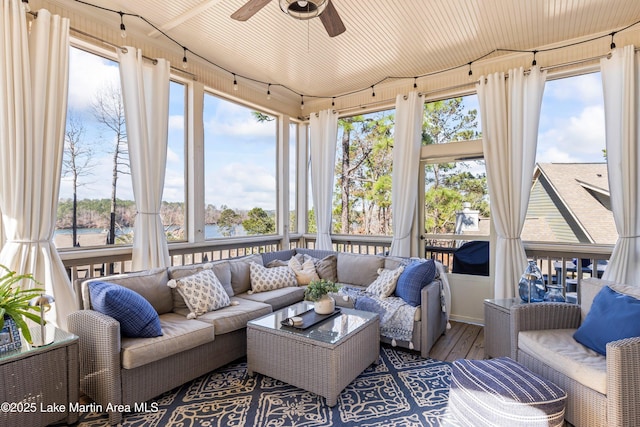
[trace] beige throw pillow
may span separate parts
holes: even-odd
[[[294,273],[296,277],[298,285],[308,285],[311,281],[316,280],[321,280],[317,273],[313,260],[309,259],[301,264],[297,257],[292,257],[289,261],[288,266]]]
[[[268,291],[291,286],[297,286],[297,282],[296,277],[292,270],[288,267],[277,267],[267,268],[256,263],[252,262],[250,265],[251,292],[255,293]]]
[[[205,269],[193,275],[178,279],[173,279],[168,282],[168,286],[177,290],[183,298],[190,312],[187,318],[193,319],[208,312],[228,306],[231,304],[230,298],[224,288],[211,269]]]
[[[381,298],[386,298],[393,294],[398,279],[404,270],[404,266],[401,266],[396,269],[392,270],[382,268],[378,269],[379,277],[366,288],[366,292],[379,296]]]
[[[320,279],[325,279],[334,282],[334,283],[338,281],[337,274],[337,255],[329,255],[322,259],[318,259],[305,254],[304,257],[304,261],[312,260],[315,266],[316,271]]]

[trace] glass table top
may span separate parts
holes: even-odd
[[[340,307],[341,314],[336,315],[306,329],[298,329],[293,327],[281,325],[281,321],[291,317],[299,315],[313,308],[313,303],[304,301],[282,309],[260,318],[249,321],[248,324],[253,326],[275,330],[284,333],[315,340],[329,344],[334,344],[350,334],[360,329],[367,323],[372,321],[377,318],[377,314],[363,311]]]
[[[21,358],[27,356],[31,353],[41,351],[45,351],[50,348],[59,346],[78,339],[76,335],[58,328],[51,324],[47,324],[44,329],[45,335],[45,342],[49,343],[49,344],[38,346],[34,344],[41,342],[41,329],[39,326],[31,328],[30,329],[33,344],[29,344],[21,335],[22,344],[20,348],[6,352],[0,353],[0,362],[4,362],[16,358]]]

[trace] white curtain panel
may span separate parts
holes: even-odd
[[[69,278],[53,244],[63,153],[68,81],[69,21],[58,16],[53,16],[46,10],[39,10],[28,36],[24,8],[19,0],[2,1],[0,39],[0,128],[0,205],[7,240],[0,254],[0,263],[20,273],[31,273],[43,284],[46,293],[53,295],[56,300],[46,318],[66,329],[66,315],[76,309],[75,299]],[[31,283],[23,282],[22,286],[35,287]]]
[[[546,72],[541,72],[539,67],[533,67],[527,76],[522,68],[509,70],[508,77],[503,73],[494,73],[480,79],[478,93],[481,116],[483,139],[483,148],[486,165],[488,186],[491,203],[491,214],[496,231],[494,298],[514,298],[520,277],[527,264],[527,259],[520,236],[526,216],[534,169],[540,111],[546,76]]]
[[[137,211],[135,222],[132,262],[132,269],[136,271],[169,266],[170,261],[166,238],[160,213],[165,177],[168,137],[170,66],[169,62],[163,59],[157,59],[152,62],[144,60],[141,50],[131,47],[126,47],[118,50],[123,101],[124,106],[132,181]]]
[[[334,178],[337,132],[338,115],[332,109],[321,111],[310,116],[310,148],[312,193],[317,227],[317,236],[315,248],[321,250],[333,250],[331,236],[330,236],[332,217],[332,201]]]
[[[392,189],[393,237],[390,251],[390,255],[407,257],[411,256],[411,230],[415,213],[419,169],[423,114],[423,99],[417,92],[413,91],[406,96],[398,95],[396,99],[396,119],[394,135],[393,158]]]
[[[640,215],[638,210],[640,198],[639,172],[640,158],[640,137],[639,133],[640,108],[638,104],[640,100],[640,63],[634,47],[630,45],[614,50],[610,59],[602,59],[601,64],[604,98],[607,159],[611,206],[617,230],[619,236],[607,267],[603,275],[604,279],[632,285],[640,286]]]

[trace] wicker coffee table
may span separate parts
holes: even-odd
[[[303,330],[281,325],[281,321],[300,314],[314,307],[312,303],[302,302],[280,310],[247,323],[247,353],[248,373],[252,375],[257,372],[325,397],[328,406],[335,406],[342,390],[379,357],[379,318],[377,314],[353,309],[341,308],[341,313],[320,323]]]

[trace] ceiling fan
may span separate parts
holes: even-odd
[[[278,0],[281,10],[296,19],[304,20],[319,17],[326,30],[330,37],[334,37],[344,32],[346,29],[331,0]],[[272,0],[248,0],[244,5],[231,15],[231,18],[240,21],[246,21],[268,4]]]

